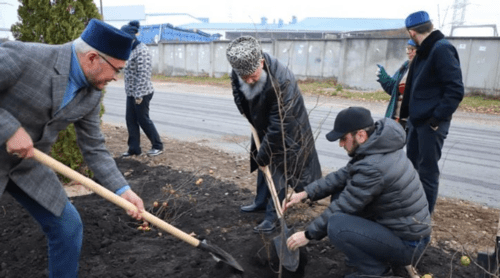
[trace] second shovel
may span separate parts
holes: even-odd
[[[286,224],[282,211],[281,206],[271,174],[268,166],[266,166],[261,168],[265,175],[266,176],[267,184],[273,200],[278,217],[283,228],[284,228],[285,235],[283,238],[281,235],[274,238],[273,241],[281,263],[286,269],[292,272],[296,271],[299,265],[300,261],[300,253],[298,249],[294,251],[290,251],[286,245],[286,241],[293,233],[293,229],[289,229]],[[257,133],[254,127],[251,125],[253,137],[258,150],[260,147],[260,141]]]

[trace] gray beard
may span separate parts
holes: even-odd
[[[238,77],[240,84],[240,89],[243,93],[244,94],[246,99],[249,100],[253,99],[256,96],[261,93],[266,83],[267,79],[267,72],[263,69],[262,72],[258,81],[253,84],[250,84],[246,83],[239,75]]]

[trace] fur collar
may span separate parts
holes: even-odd
[[[444,35],[438,30],[436,30],[431,33],[422,43],[418,48],[417,50],[417,54],[421,57],[427,57],[432,49],[436,42],[444,38]]]

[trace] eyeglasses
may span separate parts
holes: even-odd
[[[123,69],[119,69],[112,65],[105,57],[100,54],[98,54],[101,58],[105,60],[114,70],[116,74],[120,74]]]
[[[412,50],[416,50],[416,48],[412,47],[406,47],[407,52],[414,51]]]

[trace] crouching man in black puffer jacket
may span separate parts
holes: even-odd
[[[344,253],[349,264],[355,267],[357,271],[344,277],[353,278],[369,275],[380,276],[388,276],[392,274],[391,265],[408,265],[417,260],[430,240],[431,228],[431,220],[426,197],[417,172],[403,150],[405,143],[405,132],[401,126],[392,119],[384,118],[374,123],[369,110],[361,107],[351,107],[341,111],[336,118],[333,131],[325,135],[330,142],[340,139],[339,146],[344,148],[352,158],[346,166],[306,186],[303,192],[292,194],[284,209],[307,198],[313,201],[332,196],[332,201],[328,208],[303,231],[295,233],[287,241],[288,249],[293,250],[309,243],[311,239],[319,240],[327,236],[333,245]]]

